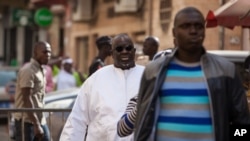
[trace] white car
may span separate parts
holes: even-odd
[[[234,63],[236,65],[236,69],[238,73],[239,74],[244,86],[247,92],[249,90],[250,78],[249,67],[245,67],[250,65],[250,62],[246,62],[246,60],[250,55],[250,51],[231,50],[208,50],[209,53],[215,54],[219,56],[223,57]],[[250,96],[249,93],[248,96]],[[246,64],[247,63],[249,64]]]
[[[250,108],[250,69],[249,71],[250,63],[250,51],[244,50],[207,50],[208,53],[216,54],[217,55],[225,58],[232,62],[236,65],[237,72],[238,72],[243,83],[244,88],[245,87],[248,99],[249,106]],[[165,55],[171,53],[171,50],[163,50],[165,51],[161,51],[156,55],[155,56],[156,59]]]
[[[68,111],[63,113],[61,112],[45,112],[45,115],[47,120],[47,124],[49,128],[51,137],[52,137],[52,141],[59,141],[60,135],[66,120],[70,112],[69,112],[72,108],[79,91],[79,88],[74,88],[70,89],[51,92],[45,95],[44,101],[45,103],[44,109],[63,109]],[[12,117],[9,124],[9,135],[11,139],[15,139],[15,128],[14,121],[13,117]]]
[[[79,91],[79,88],[73,88],[71,89],[63,90],[47,93],[44,99],[45,103],[45,109],[72,109],[74,103]],[[47,121],[51,136],[53,141],[58,141],[60,137],[61,132],[68,116],[70,112],[63,112],[65,113],[59,112],[51,112],[49,116],[49,113],[46,113]]]

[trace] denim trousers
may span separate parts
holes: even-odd
[[[26,122],[24,122],[24,141],[35,141],[34,128],[33,124]],[[22,141],[22,121],[20,120],[15,120],[15,141]],[[50,135],[49,130],[47,125],[45,124],[46,125],[41,125],[42,129],[43,129],[44,133],[43,139],[40,141],[50,141]]]

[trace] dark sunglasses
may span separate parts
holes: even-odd
[[[125,47],[123,46],[118,46],[114,49],[118,52],[122,52],[125,48],[126,51],[131,51],[134,47],[131,45]]]

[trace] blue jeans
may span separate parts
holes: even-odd
[[[26,122],[24,122],[24,141],[33,141],[35,136],[34,133],[34,128],[33,124]],[[16,128],[15,135],[16,133],[15,137],[15,141],[22,141],[22,121],[20,120],[15,120],[15,130]],[[42,127],[44,131],[44,135],[42,140],[40,141],[50,141],[50,135],[49,130],[47,125],[41,125],[41,127]]]

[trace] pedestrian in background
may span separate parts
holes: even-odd
[[[143,49],[142,47],[143,55],[138,56],[136,60],[136,63],[141,65],[145,65],[144,66],[148,64],[150,60],[151,61],[152,61],[154,56],[157,52],[159,47],[159,39],[157,37],[153,36],[150,36],[146,37],[143,43]]]
[[[107,36],[102,36],[96,39],[96,45],[98,49],[98,54],[93,60],[89,68],[89,76],[90,76],[97,70],[103,67],[104,65],[105,67],[105,63],[104,62],[107,57],[111,55],[111,37]]]
[[[143,51],[144,55],[147,55],[148,56],[150,61],[153,60],[154,55],[157,53],[159,46],[159,39],[157,37],[153,36],[148,36],[145,40],[143,44]]]
[[[112,56],[114,61],[114,65],[109,65],[104,67],[93,74],[86,80],[82,86],[78,95],[76,101],[70,114],[63,129],[60,139],[60,141],[74,141],[78,140],[95,141],[129,141],[132,136],[130,136],[123,138],[118,137],[117,132],[117,122],[125,111],[129,99],[136,95],[138,91],[142,73],[144,69],[144,67],[135,64],[135,49],[132,41],[130,37],[126,34],[119,34],[113,38],[112,45]]]
[[[39,42],[34,45],[33,51],[33,55],[29,63],[25,64],[18,72],[16,87],[15,102],[15,108],[43,108],[44,104],[44,99],[46,83],[45,72],[43,65],[47,64],[51,56],[51,47],[49,43],[45,42]],[[35,137],[40,139],[43,141],[49,141],[49,131],[47,126],[45,117],[42,112],[25,112],[22,118],[22,113],[16,113],[14,114],[16,133],[16,141],[22,141],[23,136],[25,141],[32,141]],[[24,122],[24,136],[22,133],[22,122]]]
[[[46,70],[45,74],[46,80],[46,91],[45,89],[46,93],[54,91],[54,88],[55,84],[54,86],[53,75],[52,68],[48,65],[46,65],[44,66]]]
[[[180,140],[185,141],[189,140],[196,141],[229,141],[229,129],[230,125],[241,125],[250,124],[250,118],[245,91],[236,70],[235,65],[224,58],[211,54],[207,53],[203,46],[203,42],[205,38],[205,20],[201,12],[197,9],[193,7],[188,7],[179,11],[176,15],[174,19],[173,35],[177,46],[173,53],[160,58],[147,65],[142,78],[138,97],[137,108],[137,114],[135,124],[135,141],[173,141]]]
[[[84,80],[81,79],[84,77],[80,76],[81,74],[74,69],[73,66],[73,60],[71,58],[67,58],[62,61],[62,66],[59,73],[57,77],[57,90],[69,89],[70,88],[80,87],[82,84]]]

